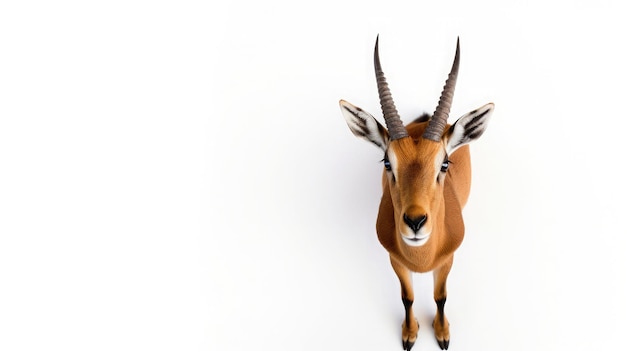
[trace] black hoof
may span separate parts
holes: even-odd
[[[403,341],[403,349],[407,351],[410,351],[413,346],[415,343],[416,342],[411,342],[407,340],[408,341]]]
[[[447,350],[449,346],[449,340],[437,340],[439,347],[443,350]]]

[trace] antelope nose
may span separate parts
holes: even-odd
[[[425,223],[427,219],[426,215],[422,215],[412,218],[411,218],[405,214],[404,213],[403,218],[404,221],[416,234]]]

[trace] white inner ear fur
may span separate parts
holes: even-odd
[[[389,139],[386,130],[382,128],[373,116],[367,112],[356,106],[355,106],[344,100],[340,100],[340,105],[343,116],[347,123],[349,128],[352,132],[357,137],[371,142],[380,148],[384,151],[387,149]]]
[[[495,106],[492,102],[485,105],[460,117],[448,131],[447,134],[446,150],[448,155],[450,155],[460,147],[471,142],[472,141],[478,139],[483,133],[485,131]]]

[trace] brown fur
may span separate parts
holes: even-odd
[[[434,272],[434,301],[445,301],[447,296],[446,280],[452,265],[454,252],[460,245],[464,236],[464,224],[462,216],[462,209],[468,200],[471,178],[469,145],[462,146],[449,157],[450,166],[443,179],[443,184],[431,177],[439,170],[433,170],[434,160],[444,147],[445,139],[439,143],[420,138],[428,122],[413,122],[406,127],[411,137],[392,141],[389,146],[397,157],[397,180],[387,171],[383,172],[383,192],[376,227],[379,241],[390,254],[391,264],[401,283],[401,291],[403,299],[413,301],[414,296],[410,272]],[[402,214],[412,212],[428,214],[428,222],[432,229],[429,239],[422,247],[412,247],[405,244],[396,228],[402,224]],[[405,349],[410,348],[416,339],[419,326],[413,315],[413,310],[409,306],[406,311],[407,317],[402,326],[402,336]],[[449,341],[449,324],[443,313],[443,303],[441,303],[441,315],[438,308],[433,324],[436,337],[440,346],[447,349]]]

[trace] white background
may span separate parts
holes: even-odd
[[[457,35],[461,37],[461,70],[451,115],[456,117],[489,101],[497,106],[487,133],[473,145],[474,179],[472,195],[465,212],[467,233],[449,279],[447,313],[451,323],[451,350],[608,349],[622,345],[626,311],[626,232],[624,228],[623,101],[625,67],[623,9],[603,1],[531,2],[516,5],[499,2],[364,1],[302,3],[270,0],[211,4],[200,1],[114,1],[4,2],[0,7],[0,350],[401,350],[400,329],[403,313],[398,284],[374,232],[382,169],[379,150],[353,137],[340,114],[337,100],[344,98],[380,117],[372,63],[373,40],[380,33],[381,58],[399,110],[405,121],[433,110],[451,64]],[[415,350],[438,350],[430,324],[435,311],[429,274],[415,276],[417,317],[422,324]]]

